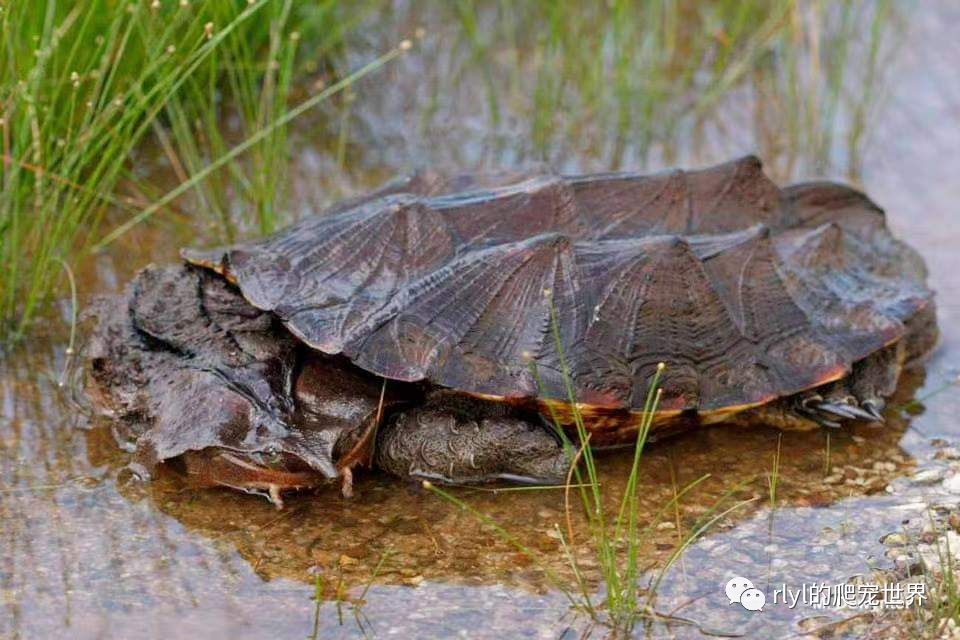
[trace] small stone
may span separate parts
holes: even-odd
[[[905,534],[898,532],[885,535],[881,540],[882,543],[889,546],[902,546],[906,544],[907,538]]]
[[[656,528],[659,530],[672,530],[676,528],[676,526],[673,522],[665,521],[658,524]]]
[[[958,555],[960,555],[960,535],[953,531],[947,531],[946,534],[934,540],[933,544],[920,544],[917,548],[922,562],[928,571],[937,572],[941,570],[943,561],[948,561],[953,565],[957,564]]]
[[[952,512],[948,517],[947,521],[950,527],[956,531],[960,532],[960,513]]]
[[[960,494],[960,474],[956,474],[947,478],[943,482],[943,488],[947,491],[951,493]]]
[[[345,554],[341,554],[339,558],[338,562],[340,566],[347,566],[359,564],[359,560]]]
[[[937,459],[948,460],[960,460],[960,449],[953,447],[949,446],[941,449],[937,451],[934,457]]]
[[[944,470],[941,468],[926,468],[913,475],[912,480],[913,483],[919,485],[930,485],[942,480],[944,476]]]
[[[914,567],[916,563],[914,561],[909,555],[904,554],[900,554],[895,557],[894,562],[895,567],[901,571],[908,570]]]
[[[303,532],[297,534],[293,536],[294,541],[301,547],[309,547],[317,540],[317,536],[312,532]]]

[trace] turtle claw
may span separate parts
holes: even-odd
[[[818,411],[819,404],[823,403],[823,398],[818,394],[811,394],[801,398],[795,408],[795,411],[802,414],[807,418],[815,422],[822,427],[839,428],[841,424],[828,418],[822,413]]]
[[[812,395],[801,401],[801,410],[822,425],[833,427],[839,427],[837,420],[859,420],[869,422],[883,422],[883,418],[879,411],[878,403],[874,401],[866,401],[861,404],[852,395],[839,399],[833,398],[827,401],[819,395]]]
[[[853,419],[854,417],[850,411],[848,405],[829,402],[821,402],[813,404],[812,408],[817,411],[824,412],[843,419]]]
[[[861,408],[870,416],[872,421],[881,423],[885,422],[885,419],[881,412],[885,403],[879,400],[867,400],[861,403]]]
[[[857,420],[863,420],[871,422],[876,420],[873,414],[853,404],[824,402],[816,406],[818,410],[827,412],[841,417],[846,419]]]

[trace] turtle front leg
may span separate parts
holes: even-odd
[[[452,484],[474,484],[500,480],[536,484],[563,484],[570,464],[557,437],[540,424],[535,424],[515,415],[504,405],[448,394],[440,394],[424,406],[399,413],[378,434],[376,462],[380,468],[396,475],[419,477]]]

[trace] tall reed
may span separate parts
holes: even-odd
[[[355,18],[343,17],[349,10],[333,0],[322,0],[307,7],[288,0],[163,0],[123,3],[112,0],[90,0],[80,3],[44,0],[6,3],[0,7],[0,309],[0,337],[8,344],[23,336],[43,302],[68,283],[59,281],[64,261],[75,266],[77,258],[119,221],[155,204],[157,186],[141,182],[131,153],[149,136],[155,137],[181,182],[188,182],[200,206],[198,223],[217,220],[225,237],[233,237],[238,225],[251,224],[259,231],[273,230],[284,189],[288,153],[285,124],[277,126],[287,113],[299,49],[307,41],[314,62],[331,53]],[[257,139],[244,149],[253,157],[243,166],[233,155],[220,171],[201,180],[193,178],[215,159],[225,156],[238,140]],[[250,204],[250,214],[240,216],[228,209],[222,194],[233,192]],[[221,120],[227,107],[239,114],[235,141],[222,131]],[[349,12],[358,16],[363,2]]]

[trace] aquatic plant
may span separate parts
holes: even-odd
[[[768,486],[771,515],[776,511],[777,505],[777,490],[780,472],[780,465],[782,438],[782,432],[777,437],[777,447],[772,459],[771,466],[771,470],[768,476]]]
[[[206,1],[192,8],[189,2],[120,4],[103,0],[72,4],[49,1],[4,4],[1,16],[3,62],[0,66],[0,139],[2,143],[2,168],[0,172],[0,322],[7,337],[21,336],[63,270],[61,260],[70,260],[97,232],[109,205],[126,212],[145,204],[141,197],[115,195],[116,185],[126,172],[129,154],[189,78],[213,71],[220,62],[215,55],[232,36],[257,42],[254,17],[265,7],[265,0],[226,12],[227,2]]]
[[[319,637],[321,609],[326,600],[332,600],[335,606],[339,625],[344,626],[344,606],[348,605],[352,612],[356,629],[365,637],[369,636],[373,630],[372,625],[363,610],[366,603],[366,597],[392,552],[391,548],[387,547],[383,549],[377,562],[369,576],[362,586],[361,592],[357,596],[351,597],[341,567],[335,584],[329,584],[332,588],[329,593],[324,568],[320,567],[315,567],[314,580],[312,630],[308,640],[315,640]]]

